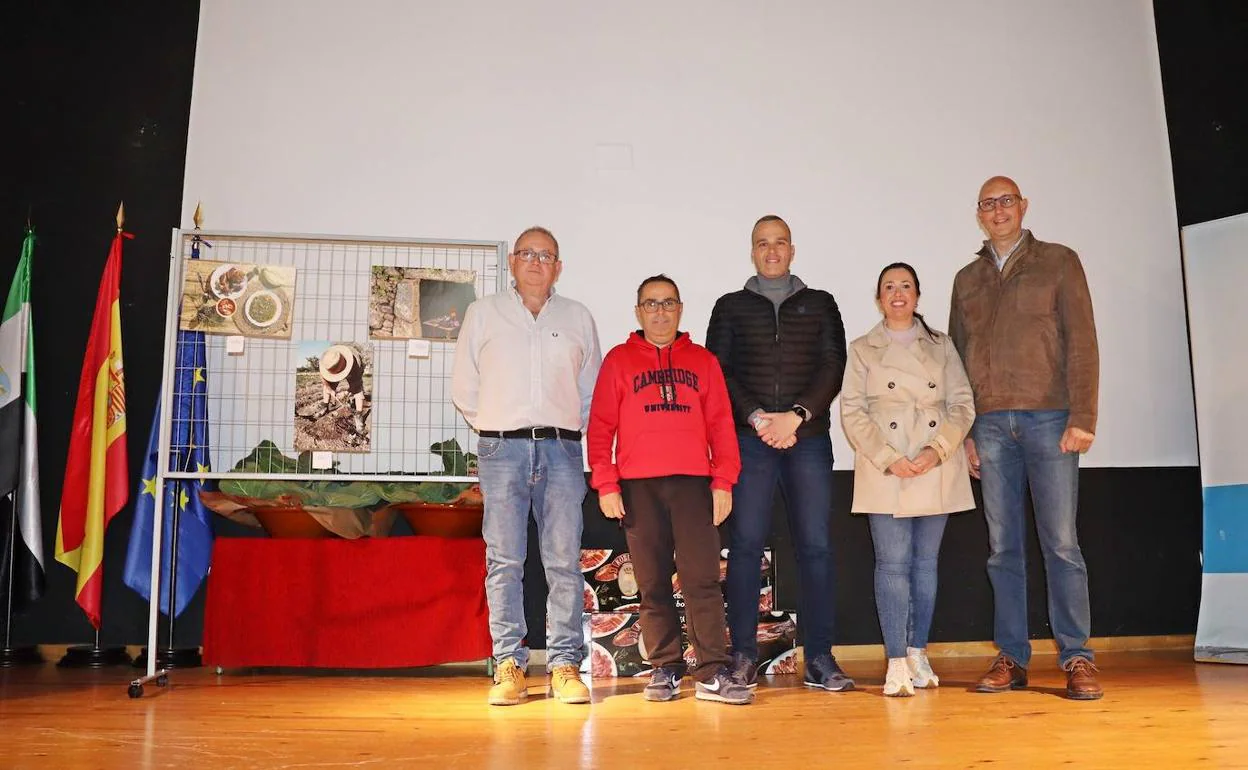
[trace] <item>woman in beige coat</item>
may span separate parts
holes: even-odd
[[[851,344],[841,394],[841,414],[844,431],[856,454],[852,512],[868,514],[876,558],[874,576],[875,596],[888,659],[884,695],[913,695],[915,687],[934,687],[939,684],[925,653],[935,603],[938,553],[948,513],[975,508],[962,444],[974,420],[973,396],[965,370],[949,336],[930,329],[916,309],[920,293],[918,276],[910,265],[897,263],[886,266],[877,281],[876,299],[884,321]]]

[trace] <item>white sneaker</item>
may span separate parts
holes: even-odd
[[[914,686],[911,679],[910,670],[906,658],[893,658],[889,660],[883,692],[885,696],[909,697],[915,695]]]
[[[906,659],[913,684],[916,688],[935,688],[939,686],[939,677],[933,672],[925,649],[908,647]]]

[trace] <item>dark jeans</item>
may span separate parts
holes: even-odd
[[[734,651],[756,660],[758,652],[756,641],[761,558],[771,527],[771,510],[777,484],[783,492],[799,575],[798,620],[803,632],[806,661],[830,652],[834,625],[834,563],[830,540],[832,493],[832,447],[828,434],[802,439],[786,451],[773,449],[752,434],[738,433],[742,470],[734,492],[733,511],[727,521],[731,537],[727,573],[727,619]]]
[[[713,523],[710,478],[693,476],[672,476],[621,481],[621,492],[626,513],[623,524],[641,596],[641,627],[651,665],[684,668],[680,624],[673,593],[672,574],[678,572],[685,602],[688,634],[698,662],[693,676],[700,681],[708,681],[729,660],[726,653],[724,600],[719,585],[719,533]]]

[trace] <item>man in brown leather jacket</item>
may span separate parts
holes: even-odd
[[[974,392],[977,417],[965,447],[972,475],[980,478],[990,538],[988,570],[994,593],[994,639],[1001,653],[975,687],[979,692],[999,692],[1026,687],[1031,647],[1028,636],[1025,556],[1027,526],[1024,494],[1030,489],[1046,574],[1051,624],[1067,679],[1067,697],[1088,701],[1103,696],[1088,643],[1091,627],[1087,572],[1076,534],[1079,457],[1095,439],[1099,358],[1090,294],[1078,255],[1066,246],[1039,241],[1021,225],[1029,204],[1013,180],[998,176],[985,181],[976,202],[980,225],[988,236],[976,259],[956,274],[948,330],[965,364]]]

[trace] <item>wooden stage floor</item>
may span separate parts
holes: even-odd
[[[1107,693],[1101,701],[1073,702],[1059,697],[1065,682],[1051,655],[1034,658],[1031,690],[997,695],[970,694],[966,688],[990,661],[986,657],[935,660],[942,687],[904,700],[881,696],[883,664],[849,660],[844,667],[860,682],[857,692],[835,694],[805,689],[797,677],[778,677],[761,685],[753,706],[735,707],[695,701],[688,687],[676,703],[653,704],[642,701],[640,679],[596,683],[591,707],[564,705],[545,699],[543,677],[530,677],[531,699],[519,707],[486,707],[483,667],[442,668],[389,675],[336,673],[173,671],[167,689],[149,685],[145,697],[132,701],[125,693],[131,670],[72,671],[51,666],[0,670],[0,768],[29,768],[405,768],[631,768],[1006,767],[1248,767],[1248,667],[1193,663],[1189,650],[1103,653],[1099,660]]]

